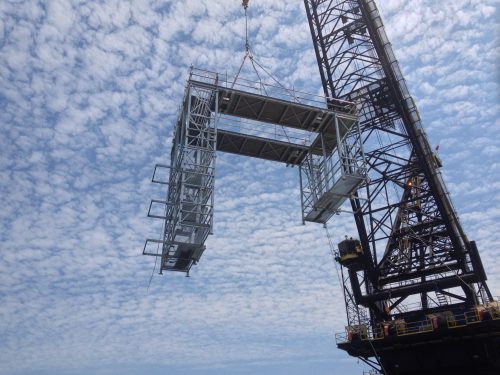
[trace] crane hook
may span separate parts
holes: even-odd
[[[248,9],[249,0],[244,0],[242,1],[242,5],[246,11],[247,7]]]

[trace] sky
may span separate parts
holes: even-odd
[[[42,1],[2,0],[0,10],[0,374],[195,374],[360,374],[368,368],[336,348],[334,334],[344,330],[345,314],[341,290],[324,229],[318,224],[301,224],[298,170],[274,163],[225,154],[217,155],[214,230],[200,263],[193,268],[189,279],[180,274],[152,275],[154,259],[141,255],[145,238],[160,238],[161,223],[146,217],[150,199],[162,199],[166,191],[150,182],[155,163],[168,163],[173,129],[190,65],[222,72],[235,72],[242,60],[244,48],[244,21],[240,0]],[[439,145],[445,180],[468,237],[477,241],[493,294],[500,295],[500,230],[500,176],[499,33],[498,0],[381,0],[377,1],[391,41],[417,105],[432,145]],[[302,1],[254,0],[250,2],[250,40],[256,58],[286,86],[314,93],[321,93],[319,74]],[[334,217],[328,226],[335,243],[356,232],[349,214]]]

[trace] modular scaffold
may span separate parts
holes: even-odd
[[[177,271],[189,273],[192,266],[198,262],[205,249],[205,240],[213,231],[214,189],[216,151],[220,151],[274,161],[298,167],[300,179],[300,193],[303,221],[326,223],[339,209],[343,202],[347,199],[366,181],[366,167],[357,120],[356,105],[351,102],[316,96],[278,86],[238,78],[231,81],[225,75],[192,68],[189,75],[179,116],[174,131],[170,165],[156,164],[152,181],[168,186],[167,198],[163,200],[152,199],[147,216],[164,220],[162,239],[147,239],[142,254],[161,258],[159,271]],[[168,179],[159,178],[162,169],[170,171]]]

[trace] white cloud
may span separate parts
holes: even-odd
[[[217,163],[215,233],[207,243],[207,250],[189,279],[176,275],[154,276],[148,296],[146,289],[154,260],[140,255],[145,237],[158,237],[161,225],[145,218],[150,198],[164,197],[163,190],[149,183],[154,162],[167,162],[171,135],[191,62],[208,69],[235,72],[244,53],[243,16],[239,1],[51,1],[46,3],[5,1],[0,3],[0,171],[0,296],[0,373],[139,373],[149,365],[168,373],[237,372],[235,363],[242,363],[259,373],[292,372],[306,362],[322,373],[359,373],[357,366],[335,347],[333,332],[342,330],[345,320],[341,291],[323,228],[316,225],[301,226],[297,170],[229,155],[218,155]],[[498,291],[500,265],[495,251],[497,243],[499,166],[498,48],[491,38],[496,27],[493,0],[444,2],[388,0],[379,3],[394,48],[421,110],[432,144],[439,143],[447,182],[469,237],[478,240],[492,290]],[[286,84],[308,92],[320,92],[319,76],[302,2],[250,1],[251,44],[257,58]],[[330,226],[335,241],[355,232],[350,216],[336,217]]]

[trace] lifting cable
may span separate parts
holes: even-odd
[[[342,284],[342,279],[339,272],[337,263],[335,259],[336,255],[335,254],[335,247],[326,223],[325,222],[324,227],[329,245],[331,254],[334,262],[336,272],[339,284],[342,288],[343,282]]]
[[[261,89],[267,94],[263,83],[260,75],[257,70],[254,62],[254,58],[252,52],[250,48],[248,32],[248,8],[249,0],[243,0],[242,5],[244,9],[245,17],[245,53],[242,62],[234,79],[231,88],[233,88],[240,74],[245,62],[248,57],[256,74],[258,78]]]
[[[278,85],[282,89],[290,95],[291,95],[294,101],[299,102],[293,90],[288,89],[260,63],[256,60],[252,52],[249,41],[248,14],[248,10],[249,0],[242,0],[242,5],[244,9],[245,17],[245,51],[243,59],[237,72],[232,83],[231,88],[234,88],[235,84],[238,79],[247,58],[250,62],[254,71],[258,77],[258,81],[261,91],[267,96],[269,96],[266,87],[265,82],[264,84],[262,78],[257,68],[258,67]],[[281,125],[282,130],[289,143],[292,143],[286,131],[285,127]]]

